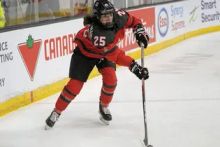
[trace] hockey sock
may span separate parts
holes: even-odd
[[[55,111],[59,113],[60,113],[66,109],[66,108],[69,104],[79,93],[83,86],[84,82],[78,80],[72,79],[71,79],[64,88],[61,93],[56,103],[55,107]]]
[[[107,67],[102,69],[100,70],[102,71],[100,71],[103,77],[103,83],[101,91],[100,100],[100,101],[102,105],[103,106],[107,107],[112,100],[115,89],[117,85],[117,80],[115,72],[115,69],[111,67]]]

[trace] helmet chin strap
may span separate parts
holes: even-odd
[[[114,24],[114,22],[110,22],[112,23],[109,22],[105,24],[103,24],[101,23],[104,28],[109,29],[113,28]]]

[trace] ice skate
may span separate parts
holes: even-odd
[[[110,110],[106,107],[102,106],[100,102],[99,107],[100,119],[104,124],[109,125],[110,121],[112,120],[112,116]]]
[[[57,113],[55,110],[53,111],[52,112],[49,117],[48,117],[46,121],[45,130],[51,129],[54,125],[55,123],[58,119],[60,115],[61,114]]]

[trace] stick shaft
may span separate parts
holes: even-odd
[[[145,90],[145,81],[142,77],[142,100],[143,108],[144,122],[144,132],[145,130],[144,134],[145,132],[144,142],[145,146],[148,146],[148,137],[147,128],[147,124],[146,109],[146,105]],[[141,49],[141,66],[144,67],[144,48],[142,44]]]

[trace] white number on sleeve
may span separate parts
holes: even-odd
[[[118,10],[117,12],[119,16],[122,16],[126,14],[125,11],[121,10]]]

